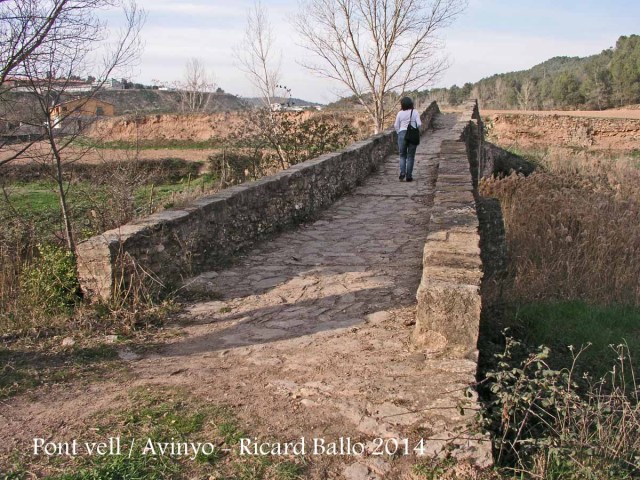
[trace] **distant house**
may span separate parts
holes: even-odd
[[[64,83],[57,83],[62,87],[63,87],[65,92],[91,92],[95,88],[93,84],[89,82],[78,80],[69,80]]]
[[[105,89],[116,90],[124,90],[125,86],[123,82],[119,80],[115,79],[109,79],[104,83],[104,87]]]
[[[51,91],[78,92],[90,92],[96,87],[91,82],[75,79],[62,79],[40,78],[14,77],[7,77],[4,82],[3,86],[10,89],[15,92],[36,92],[42,94]]]
[[[88,99],[84,98],[80,98],[57,104],[50,109],[51,120],[54,128],[60,128],[73,123],[79,130],[82,126],[83,121],[91,121],[98,117],[115,115],[115,108],[113,104],[93,98]]]

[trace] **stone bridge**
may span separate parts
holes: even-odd
[[[86,241],[79,246],[79,269],[84,290],[106,299],[138,272],[153,277],[157,283],[188,291],[195,300],[173,327],[177,336],[156,352],[135,362],[140,382],[178,383],[216,399],[241,405],[246,415],[277,439],[352,437],[371,442],[375,437],[409,439],[412,449],[421,439],[427,455],[456,445],[453,454],[484,465],[490,463],[490,445],[486,438],[469,429],[475,413],[475,383],[481,300],[482,265],[475,187],[478,175],[491,168],[482,163],[482,126],[475,101],[459,113],[442,114],[434,102],[422,115],[424,132],[417,154],[413,183],[398,182],[395,132],[385,132],[337,152],[313,159],[256,182],[231,188],[180,209],[165,211]],[[340,469],[346,478],[398,478],[416,458],[413,450],[394,463],[375,456],[341,459]]]

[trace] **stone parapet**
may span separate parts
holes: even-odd
[[[213,195],[203,197],[181,208],[167,210],[132,222],[89,239],[78,245],[78,271],[82,288],[87,296],[108,299],[119,289],[127,289],[135,272],[153,279],[154,283],[165,288],[176,287],[186,278],[203,271],[216,269],[223,265],[236,253],[250,246],[266,234],[273,233],[305,220],[360,184],[390,154],[396,150],[396,132],[389,130],[356,143],[340,151],[319,156],[257,181],[232,187]],[[428,128],[435,114],[440,111],[434,101],[422,114],[423,131]]]
[[[482,125],[479,119],[477,104],[474,100],[467,105],[450,135],[452,139],[442,140],[433,207],[431,213],[428,236],[424,247],[422,280],[417,292],[417,309],[416,324],[413,336],[414,343],[427,351],[461,357],[476,357],[481,307],[480,285],[482,278],[482,264],[480,256],[479,222],[476,209],[475,188],[478,167],[482,165],[481,156]]]

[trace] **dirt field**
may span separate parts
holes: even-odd
[[[143,149],[138,151],[122,149],[111,149],[77,148],[71,147],[64,151],[64,158],[68,161],[77,161],[88,164],[96,164],[113,161],[133,160],[135,158],[143,160],[157,160],[167,158],[176,158],[191,162],[206,162],[209,155],[216,152],[216,149],[186,149],[173,148]],[[39,151],[40,153],[49,151],[49,145],[43,142],[33,146],[33,157],[37,159]],[[13,151],[11,148],[0,149],[0,161],[10,157]],[[32,161],[28,159],[15,160],[15,164],[26,163]]]
[[[84,148],[70,147],[65,150],[64,157],[66,161],[78,161],[82,163],[93,164],[138,158],[144,160],[154,160],[166,158],[174,158],[196,162],[206,162],[209,155],[217,151],[217,148],[182,148],[178,147],[164,148],[169,142],[198,142],[223,141],[242,131],[247,120],[247,113],[229,112],[225,113],[184,115],[176,114],[148,115],[140,117],[124,116],[103,119],[90,126],[86,133],[86,137],[94,141],[111,142],[122,142],[133,145],[138,140],[144,147],[138,150],[134,148]],[[368,120],[365,113],[359,112],[354,115],[349,114],[349,119],[360,136],[365,137],[370,134]],[[0,149],[0,161],[9,157],[24,145],[18,144]],[[336,114],[321,112],[303,112],[298,119],[305,120],[317,115],[344,117],[343,113]],[[36,159],[39,152],[48,151],[48,144],[43,143],[34,145],[31,156]],[[158,148],[153,148],[154,143],[158,143]],[[20,162],[30,162],[27,158]]]
[[[131,142],[138,140],[147,142],[188,141],[205,141],[215,138],[225,139],[239,129],[246,120],[245,116],[235,113],[221,113],[206,115],[180,115],[170,114],[145,116],[137,119],[133,117],[118,117],[102,120],[90,127],[87,136],[93,140]],[[513,110],[480,110],[483,117],[496,116],[503,118],[507,115],[546,117],[580,117],[598,119],[617,119],[640,120],[640,106],[630,106],[625,108],[600,111],[535,111]],[[137,152],[138,158],[145,159],[178,158],[188,161],[196,161],[205,162],[208,156],[217,150],[210,148],[196,149],[188,148],[145,148]],[[122,149],[84,149],[70,148],[67,153],[70,159],[82,154],[82,163],[100,163],[106,161],[133,158],[134,151]],[[366,115],[359,111],[353,119],[353,125],[360,132],[366,133],[368,126]],[[0,149],[0,162],[11,154],[12,148]],[[523,134],[528,133],[519,126],[516,133]],[[314,113],[305,113],[303,118],[307,118]],[[442,111],[456,110],[443,108]]]

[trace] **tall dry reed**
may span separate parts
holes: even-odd
[[[640,170],[635,159],[614,160],[590,156],[566,157],[551,155],[541,159],[542,168],[528,177],[514,175],[504,178],[485,179],[480,184],[481,195],[500,198],[506,228],[514,297],[520,300],[582,299],[602,303],[620,303],[640,305]]]

